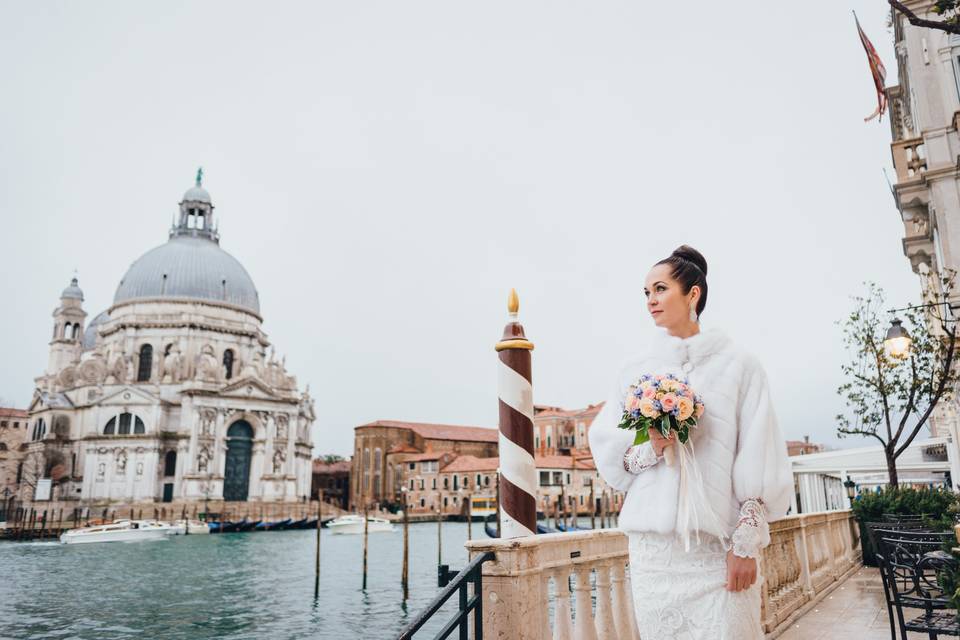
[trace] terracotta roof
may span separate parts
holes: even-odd
[[[463,455],[457,458],[445,466],[441,470],[442,473],[472,472],[485,471],[495,472],[499,466],[499,457],[479,458],[475,456]]]
[[[449,452],[426,452],[422,453],[418,453],[403,455],[402,462],[432,461],[441,459],[444,455],[455,455]]]
[[[540,411],[535,414],[535,418],[566,417],[595,417],[605,403],[602,402],[595,405],[588,405],[586,408],[567,410],[557,407],[545,407]]]
[[[420,453],[420,450],[408,444],[404,443],[397,443],[391,447],[388,451],[388,453]]]
[[[592,458],[586,458],[582,457],[549,455],[547,456],[535,456],[535,464],[538,469],[562,469],[593,470],[595,467]]]
[[[345,460],[331,463],[327,463],[320,459],[314,459],[312,463],[312,468],[314,473],[325,473],[350,472],[352,464],[350,460]]]
[[[7,418],[7,417],[16,418],[21,418],[25,419],[29,417],[28,411],[20,409],[0,407],[0,417]]]
[[[357,429],[368,427],[389,427],[412,430],[425,439],[470,441],[483,442],[497,442],[499,438],[499,433],[497,429],[481,427],[422,423],[385,420],[379,420],[358,426]]]

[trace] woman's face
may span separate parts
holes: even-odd
[[[653,267],[646,278],[644,293],[647,299],[647,308],[657,326],[665,328],[669,331],[683,328],[695,323],[690,320],[690,306],[695,306],[700,294],[700,289],[695,284],[685,296],[682,290],[682,286],[671,275],[672,266],[665,264],[660,264]]]

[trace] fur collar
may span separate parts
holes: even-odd
[[[727,334],[721,329],[717,328],[702,329],[699,333],[687,338],[682,338],[670,335],[665,329],[658,328],[650,344],[650,352],[662,358],[683,362],[689,361],[695,365],[701,362],[709,356],[721,351],[730,345],[731,341]]]

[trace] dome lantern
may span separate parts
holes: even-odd
[[[203,171],[201,166],[197,172],[195,186],[187,190],[179,204],[180,208],[179,219],[170,230],[170,238],[185,236],[205,238],[214,242],[219,242],[219,234],[214,225],[212,201],[208,192],[202,186]]]

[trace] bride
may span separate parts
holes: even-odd
[[[630,570],[636,616],[642,640],[747,640],[764,638],[760,618],[762,577],[757,568],[762,549],[770,542],[768,522],[782,518],[790,507],[793,484],[785,443],[778,427],[765,372],[757,359],[740,349],[718,328],[700,330],[699,319],[707,300],[706,259],[686,244],[652,267],[643,287],[649,313],[659,329],[648,349],[625,364],[605,405],[589,430],[590,444],[598,470],[608,484],[627,494],[619,517],[619,527],[628,535]],[[669,439],[650,428],[650,441],[632,447],[635,432],[618,429],[626,391],[643,375],[671,375],[687,379],[706,407],[687,443],[680,445],[672,431]]]

